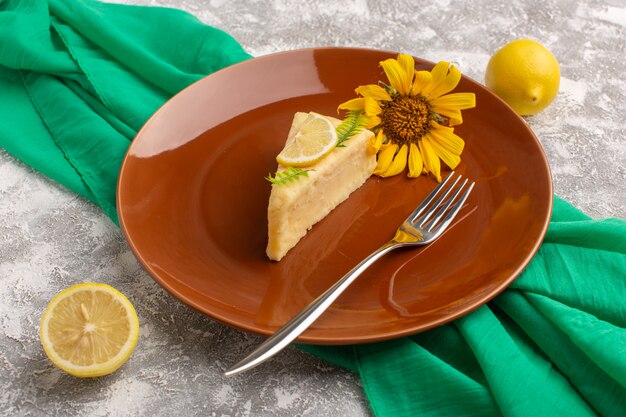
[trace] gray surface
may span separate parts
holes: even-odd
[[[259,338],[231,329],[193,312],[166,294],[138,265],[118,229],[96,207],[36,173],[0,150],[0,403],[0,415],[196,415],[213,416],[306,415],[310,416],[371,415],[357,377],[292,348],[272,362],[239,377],[226,379],[220,373],[259,342]],[[488,58],[504,42],[526,36],[543,42],[561,62],[562,82],[558,98],[545,112],[526,119],[545,148],[553,173],[556,192],[594,217],[626,217],[626,132],[624,125],[626,94],[623,65],[626,61],[626,5],[623,0],[578,2],[570,1],[419,1],[329,0],[304,2],[300,0],[250,1],[202,0],[176,1],[125,1],[127,3],[166,5],[186,9],[205,22],[230,32],[253,56],[296,48],[335,45],[368,47],[406,52],[432,61],[455,60],[464,74],[482,82]],[[139,345],[128,363],[111,376],[94,380],[78,380],[59,371],[46,359],[38,340],[38,322],[47,302],[60,290],[85,279],[113,284],[134,302],[142,324]]]

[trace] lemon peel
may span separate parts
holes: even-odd
[[[129,359],[137,343],[139,335],[139,321],[133,305],[121,292],[106,284],[88,282],[72,286],[60,292],[50,301],[40,321],[40,339],[46,355],[56,366],[70,374],[79,377],[94,377],[106,375],[115,371]]]
[[[277,155],[276,160],[281,165],[292,167],[305,167],[313,165],[327,155],[336,147],[338,139],[335,127],[331,121],[318,113],[310,112],[300,127],[288,138],[282,151]]]
[[[545,109],[556,97],[559,89],[560,79],[560,70],[558,61],[550,51],[541,44],[535,41],[527,39],[518,39],[507,44],[496,52],[491,58],[487,66],[485,77],[485,84],[516,111],[520,115],[525,116],[537,114]]]

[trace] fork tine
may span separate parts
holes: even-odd
[[[467,183],[469,179],[465,179],[465,180],[451,197],[446,201],[445,205],[441,208],[443,199],[440,199],[432,210],[431,214],[437,212],[436,216],[430,221],[426,227],[426,219],[421,222],[420,226],[424,228],[426,231],[430,232],[447,212],[450,207],[459,194],[463,189]],[[462,177],[460,177],[450,188],[444,197],[448,194]]]
[[[435,188],[431,192],[422,202],[407,218],[408,222],[412,223],[421,215],[423,211],[432,201],[436,196],[446,185],[450,181],[453,176],[455,172],[453,171]]]
[[[433,205],[431,205],[427,212],[419,219],[417,226],[423,228],[430,218],[437,210],[442,204],[450,193],[455,187],[459,181],[463,178],[460,174],[448,189],[447,188],[443,194],[437,200]]]
[[[438,225],[436,230],[432,232],[435,238],[436,237],[445,231],[448,226],[454,219],[464,204],[472,190],[476,182],[472,182],[467,189],[463,194],[459,200],[451,207],[451,209],[442,222]],[[456,196],[461,190],[465,184],[465,182],[463,185],[457,192],[453,198],[456,198]],[[429,232],[432,230],[433,226],[431,225]]]

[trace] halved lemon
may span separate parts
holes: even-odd
[[[127,361],[136,346],[139,334],[139,321],[133,305],[121,292],[106,284],[88,282],[72,286],[60,292],[49,303],[40,321],[40,337],[45,353],[56,366],[72,375],[80,377],[96,377],[112,373]]]
[[[312,165],[320,160],[334,149],[337,143],[337,133],[335,127],[331,121],[319,114],[311,112],[296,132],[289,136],[282,151],[276,157],[277,162],[285,166],[300,167],[304,167]]]

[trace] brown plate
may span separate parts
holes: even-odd
[[[271,185],[263,178],[276,169],[275,156],[282,148],[295,111],[314,111],[335,116],[337,104],[354,97],[354,87],[385,79],[378,62],[397,54],[363,49],[324,48],[293,51],[264,56],[226,68],[195,83],[167,102],[143,127],[129,149],[119,176],[118,203],[120,223],[133,251],[150,275],[174,296],[196,310],[235,327],[265,335],[273,332],[372,251],[392,237],[398,225],[436,184],[432,177],[410,180],[402,176],[385,179],[373,177],[320,223],[279,263],[269,261],[264,254],[267,238],[267,205]],[[548,225],[552,204],[552,185],[548,164],[540,144],[524,121],[495,95],[465,76],[456,91],[476,92],[477,108],[463,112],[464,123],[455,130],[467,142],[458,171],[477,182],[467,208],[461,212],[464,218],[436,242],[422,249],[397,250],[373,265],[298,341],[307,343],[340,344],[377,341],[414,333],[448,322],[480,306],[505,289],[525,267],[539,246]],[[417,69],[430,69],[434,64],[417,58]]]

